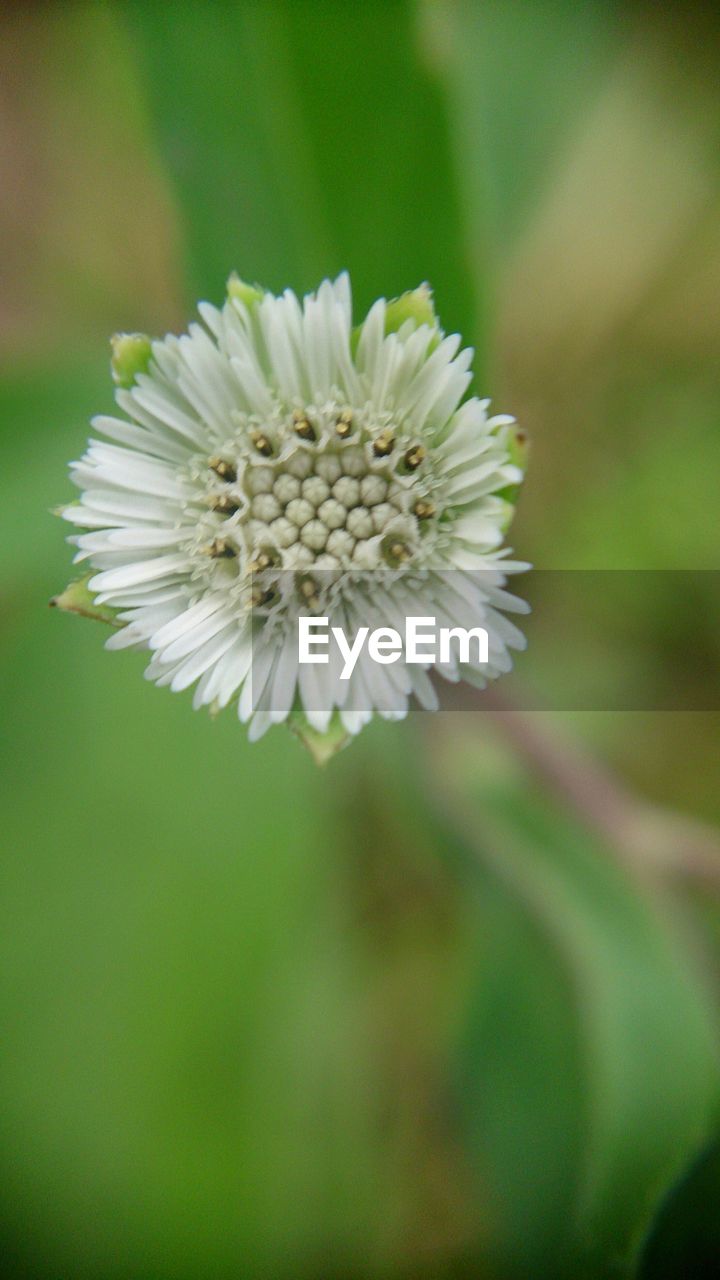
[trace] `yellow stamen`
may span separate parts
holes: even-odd
[[[254,560],[250,561],[247,567],[250,573],[257,573],[274,566],[274,559],[266,552],[260,552]]]
[[[266,435],[258,431],[251,432],[250,439],[254,446],[261,455],[268,457],[273,454],[273,447],[271,442]]]
[[[436,512],[436,508],[435,504],[429,501],[420,499],[416,502],[413,509],[416,516],[420,519],[426,519],[432,517]]]
[[[215,495],[210,498],[210,505],[212,510],[219,513],[229,515],[234,514],[239,508],[239,503],[230,495],[223,494],[221,495]]]
[[[414,445],[405,453],[404,458],[405,464],[409,470],[416,470],[424,460],[426,456],[426,448],[422,445]]]
[[[392,451],[394,444],[394,433],[388,428],[381,432],[375,440],[373,444],[373,450],[376,456],[386,456]]]
[[[303,412],[297,410],[293,412],[294,429],[297,435],[303,439],[310,441],[316,441],[316,434],[314,426]]]
[[[220,479],[229,482],[234,482],[237,477],[236,471],[232,464],[217,456],[213,456],[208,461],[209,468],[215,472]]]
[[[265,589],[259,586],[254,588],[251,593],[251,604],[255,607],[270,603],[275,598],[275,591],[272,589]]]
[[[224,538],[216,538],[203,551],[212,558],[231,558],[236,556],[237,552],[235,548]]]

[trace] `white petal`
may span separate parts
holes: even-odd
[[[164,577],[185,567],[187,563],[185,556],[166,556],[132,564],[95,575],[88,584],[90,591],[99,591],[118,590],[141,583]]]

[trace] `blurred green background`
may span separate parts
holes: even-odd
[[[478,391],[519,417],[533,440],[531,468],[511,540],[541,569],[715,569],[719,568],[720,31],[709,6],[511,1],[138,3],[9,5],[0,21],[0,271],[2,816],[1,1244],[12,1275],[42,1278],[375,1280],[717,1275],[719,1262],[718,1017],[720,1002],[719,713],[451,713],[372,727],[322,775],[284,729],[251,746],[231,713],[214,722],[142,680],[142,657],[104,653],[102,628],[46,609],[72,572],[63,529],[48,510],[70,496],[65,464],[84,450],[89,415],[111,408],[107,337],[116,330],[180,331],[200,297],[219,301],[230,269],[273,288],[309,289],[342,267],[351,270],[358,317],[374,298],[431,281],[442,322],[477,346]],[[720,633],[711,573],[679,600],[675,575],[639,574],[630,607],[633,658],[607,634],[607,667],[619,677],[641,658],[711,697]],[[549,584],[534,607],[553,616]]]

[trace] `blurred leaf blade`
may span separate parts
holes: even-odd
[[[474,288],[466,269],[444,101],[418,57],[413,5],[372,0],[361,11],[344,4],[333,7],[331,19],[323,6],[278,0],[269,5],[225,6],[209,24],[201,6],[172,13],[161,6],[131,5],[124,10],[143,65],[158,138],[181,203],[188,240],[193,290],[205,296],[219,296],[230,268],[275,290],[288,285],[302,291],[315,287],[323,277],[347,268],[355,281],[358,315],[379,296],[396,296],[427,278],[436,289],[440,318],[447,327],[471,333],[475,323]],[[231,100],[235,107],[230,115],[222,109]],[[349,76],[361,64],[362,76]]]
[[[479,849],[495,891],[505,900],[497,975],[490,954],[474,1015],[475,1025],[463,1074],[464,1092],[484,1168],[492,1165],[493,1152],[505,1167],[504,1209],[513,1240],[504,1242],[510,1255],[523,1239],[527,1263],[540,1273],[543,1258],[564,1256],[568,1276],[576,1266],[589,1267],[591,1276],[632,1275],[646,1231],[665,1194],[712,1133],[719,1102],[717,1011],[666,905],[648,900],[644,889],[621,872],[610,854],[583,831],[516,794],[500,803],[483,793]],[[515,1061],[517,1104],[523,1108],[523,1141],[538,1123],[526,1110],[534,1099],[551,1108],[548,1130],[540,1135],[555,1163],[556,1192],[553,1246],[539,1165],[534,1166],[538,1180],[533,1188],[522,1187],[511,1149],[503,1150],[503,1136],[482,1114],[508,1091],[493,1073],[513,1062],[511,1036],[522,1043],[523,1025],[513,1025],[512,1002],[518,999],[518,1017],[522,1017],[522,986],[553,1011],[554,1024],[545,1025],[543,1058]],[[563,1061],[574,1064],[558,1094],[567,1109],[564,1117],[552,1112],[553,1071]],[[520,945],[508,973],[508,937],[514,934]],[[534,1220],[541,1248],[535,1253],[526,1228]],[[550,988],[553,972],[565,994],[559,1006]],[[548,1052],[554,1041],[559,1056],[553,1070]],[[497,1005],[501,982],[510,1005]],[[529,1191],[536,1217],[522,1206]],[[501,1018],[495,1027],[488,1017],[493,1008]],[[487,1036],[495,1041],[492,1053],[483,1046]],[[505,1053],[497,1045],[497,1035],[505,1036]],[[546,989],[536,983],[544,970]],[[565,1149],[565,1164],[554,1154]],[[548,970],[549,954],[557,958]]]

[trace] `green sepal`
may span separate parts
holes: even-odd
[[[351,736],[344,727],[337,710],[333,715],[328,728],[323,734],[310,726],[304,712],[296,705],[287,721],[290,729],[306,748],[317,765],[321,767],[325,766],[331,758],[349,743]]]
[[[50,607],[57,608],[99,621],[119,628],[126,624],[119,621],[117,617],[118,611],[109,606],[96,604],[94,594],[89,591],[87,584],[93,575],[89,574],[69,584],[65,590],[50,600]]]
[[[257,286],[250,285],[240,279],[237,273],[233,271],[228,279],[226,287],[227,296],[229,300],[238,300],[248,308],[252,308],[261,300],[264,295],[263,291]]]
[[[152,354],[152,342],[148,335],[137,333],[117,333],[111,339],[111,367],[113,379],[116,385],[124,389],[130,389],[136,381],[139,374],[147,372]]]

